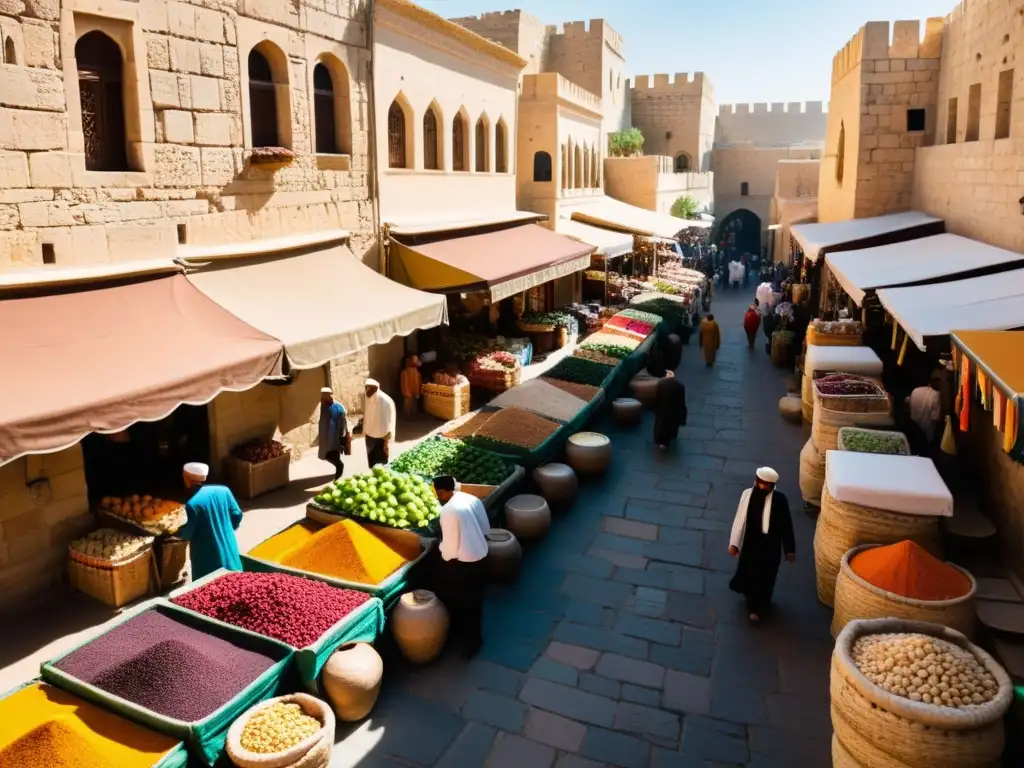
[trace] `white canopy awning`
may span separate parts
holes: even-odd
[[[633,251],[633,239],[631,235],[593,226],[566,218],[559,218],[556,222],[555,231],[559,234],[565,235],[597,248],[596,252],[609,260]]]
[[[799,224],[791,227],[791,234],[808,260],[815,263],[822,254],[837,250],[849,250],[858,246],[880,245],[884,242],[896,242],[939,233],[945,228],[943,220],[920,212],[909,211],[875,217],[833,222]]]
[[[931,336],[945,336],[954,330],[1005,330],[1024,327],[1024,268],[1006,272],[963,280],[923,286],[881,289],[876,293],[883,306],[921,350],[926,350],[925,338]]]
[[[659,213],[635,206],[607,197],[603,197],[582,203],[568,210],[573,220],[601,227],[642,236],[675,239],[678,233],[689,228],[711,226],[708,222],[681,219],[670,215]]]
[[[868,290],[922,283],[979,270],[1024,263],[1024,255],[952,234],[940,234],[903,242],[871,248],[828,254],[826,260],[831,272],[849,296],[860,306]]]

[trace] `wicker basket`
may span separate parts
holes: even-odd
[[[869,768],[988,768],[997,765],[1005,745],[1003,718],[1013,699],[1013,686],[1008,675],[994,659],[958,632],[935,624],[897,619],[877,619],[851,622],[840,634],[832,656],[830,682],[832,721],[835,735],[849,761],[835,765]],[[867,679],[852,662],[852,649],[857,639],[865,635],[879,633],[920,633],[950,642],[970,651],[995,678],[999,689],[994,701],[966,709],[945,708],[914,701],[888,693]]]
[[[831,629],[834,638],[849,622],[861,619],[894,618],[929,622],[950,627],[973,639],[976,627],[975,602],[977,583],[969,572],[951,563],[949,565],[962,573],[970,580],[970,591],[965,595],[956,599],[928,601],[907,598],[874,586],[857,575],[850,566],[850,559],[864,551],[881,545],[869,544],[853,548],[843,556],[835,588],[835,606]]]
[[[470,411],[471,390],[468,384],[453,387],[435,384],[423,384],[421,390],[423,408],[425,412],[443,420],[449,420],[461,417]]]
[[[771,359],[774,366],[781,367],[785,367],[791,361],[790,347],[793,341],[794,335],[791,331],[776,331],[772,334],[771,347]]]
[[[69,559],[68,566],[69,579],[72,587],[114,608],[119,608],[132,601],[149,594],[155,567],[152,547],[148,546],[141,551],[124,560],[100,568],[85,564],[73,559]]]
[[[289,470],[291,458],[290,452],[287,448],[281,456],[258,463],[252,463],[229,455],[224,460],[224,471],[226,483],[237,496],[244,499],[252,499],[271,491],[287,486],[289,482]]]
[[[871,429],[866,431],[876,432],[881,435],[899,438],[902,446],[902,454],[896,454],[910,456],[910,448],[906,436],[901,432]],[[847,427],[841,427],[838,431],[836,450],[854,452],[844,443],[844,437],[848,429],[860,429],[860,427],[851,428]]]
[[[938,557],[942,553],[938,518],[891,512],[838,501],[830,493],[826,482],[822,491],[821,513],[817,520],[814,539],[815,566],[818,598],[824,604],[833,607],[836,581],[843,556],[852,548],[865,544],[891,544],[907,539],[914,541]]]
[[[856,761],[843,746],[836,735],[833,732],[831,743],[831,750],[833,762],[833,768],[865,768],[862,764]]]
[[[825,407],[820,403],[815,403],[813,410],[811,438],[818,451],[838,450],[838,434],[840,429],[851,426],[864,427],[892,427],[892,420],[888,411],[876,412],[835,411]]]
[[[806,339],[809,345],[824,346],[863,346],[862,334],[829,334],[816,331],[813,326],[808,326]]]
[[[472,386],[489,391],[500,393],[519,385],[521,378],[521,368],[517,367],[513,369],[507,369],[503,372],[487,372],[493,375],[480,375],[474,372],[470,372],[465,375]]]
[[[838,395],[822,393],[819,389],[819,382],[817,377],[811,384],[813,388],[813,402],[821,403],[824,407],[834,411],[866,413],[890,412],[890,406],[889,397],[876,378],[858,377],[860,381],[874,385],[878,393],[871,395]]]
[[[799,466],[799,484],[804,502],[820,508],[825,478],[825,456],[816,449],[812,441],[808,440],[801,451]]]

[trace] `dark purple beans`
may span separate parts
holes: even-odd
[[[109,693],[168,717],[187,722],[194,722],[203,719],[223,706],[274,664],[276,660],[268,654],[247,650],[229,641],[200,631],[156,610],[150,610],[118,626],[60,660],[55,666],[62,671]]]

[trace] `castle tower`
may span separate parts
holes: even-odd
[[[702,72],[690,73],[677,73],[672,77],[666,74],[642,75],[635,78],[629,89],[632,122],[645,136],[644,153],[650,155],[665,155],[673,157],[677,168],[693,172],[709,171],[717,111],[714,90],[709,78]]]
[[[834,56],[826,144],[819,185],[819,220],[824,222],[876,216],[910,209],[916,148],[932,144],[935,132],[943,18],[927,19],[923,41],[919,21],[895,21],[890,31],[890,22],[869,22]]]

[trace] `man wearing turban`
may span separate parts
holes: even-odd
[[[242,512],[232,492],[226,486],[206,484],[209,466],[198,462],[190,462],[183,467],[184,485],[193,493],[186,504],[187,521],[177,533],[178,537],[190,542],[191,575],[194,581],[222,568],[241,572],[242,568],[235,532],[242,521]]]

